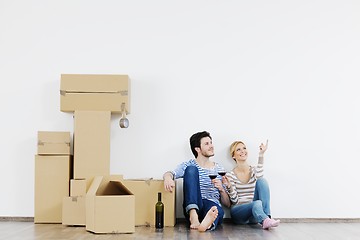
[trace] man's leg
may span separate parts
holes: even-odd
[[[205,199],[203,199],[203,208],[199,210],[200,219],[201,223],[199,227],[199,231],[214,230],[216,227],[222,223],[224,215],[224,212],[221,206],[218,205],[212,201]]]
[[[185,171],[183,179],[183,204],[184,214],[190,224],[190,228],[196,229],[199,227],[200,223],[198,215],[198,210],[203,208],[202,202],[199,181],[199,174],[198,170],[196,166],[188,166]]]

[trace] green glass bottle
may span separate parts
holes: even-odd
[[[161,200],[161,192],[159,192],[158,195],[158,201],[155,206],[155,227],[158,229],[162,229],[164,225],[164,205]]]

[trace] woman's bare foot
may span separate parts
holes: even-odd
[[[218,210],[216,206],[213,206],[207,213],[205,217],[198,228],[199,231],[204,232],[210,228],[216,219],[218,215]]]
[[[198,229],[198,228],[200,225],[199,218],[198,220],[198,215],[195,209],[191,209],[189,213],[190,217],[189,216],[190,224],[190,228],[193,229]]]

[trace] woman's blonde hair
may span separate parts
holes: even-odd
[[[234,141],[230,146],[230,154],[233,159],[234,155],[234,154],[236,150],[236,146],[241,143],[242,144],[245,146],[247,146],[241,141]]]

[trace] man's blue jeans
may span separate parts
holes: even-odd
[[[183,197],[184,195],[183,205],[184,215],[190,224],[189,217],[189,211],[192,209],[196,209],[200,222],[203,220],[207,213],[211,208],[211,207],[216,206],[218,210],[218,215],[211,228],[211,230],[215,230],[216,226],[221,224],[224,216],[224,212],[221,206],[212,201],[206,199],[202,199],[201,194],[199,180],[199,174],[198,170],[196,166],[188,166],[185,170],[183,181]]]
[[[232,206],[230,210],[232,221],[236,224],[258,223],[262,223],[264,219],[270,217],[270,194],[269,187],[267,181],[263,178],[259,178],[256,183],[253,201],[252,202],[239,205]]]

